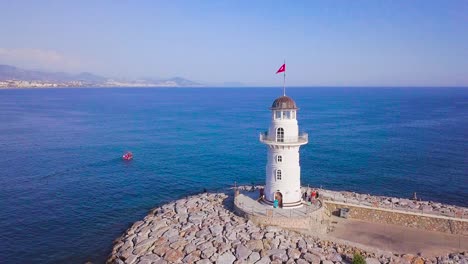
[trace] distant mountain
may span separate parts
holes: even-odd
[[[78,74],[72,74],[61,72],[47,72],[21,69],[13,66],[7,65],[0,65],[0,80],[8,80],[15,79],[13,80],[34,81],[52,81],[61,82],[80,81],[88,83],[101,83],[107,81],[107,78],[89,73],[85,72]]]
[[[167,84],[171,85],[172,84],[175,86],[202,86],[201,84],[181,77],[174,77],[172,78],[158,81],[161,83]]]
[[[85,81],[99,83],[104,82],[108,80],[109,79],[101,76],[86,72],[83,72],[73,77],[80,81]]]
[[[35,70],[27,70],[8,65],[0,65],[0,82],[4,81],[6,83],[0,83],[0,87],[27,87],[31,86],[38,87],[194,87],[205,86],[201,84],[181,77],[175,77],[167,79],[151,79],[127,80],[111,79],[87,72],[83,72],[78,74],[73,74],[62,72],[47,72]],[[30,82],[34,82],[33,84],[29,83],[22,83],[22,81]]]
[[[150,86],[152,85],[155,86],[176,87],[193,87],[204,86],[203,84],[199,83],[180,77],[172,77],[174,78],[164,79],[157,79],[149,78],[141,79],[135,82],[143,84]]]

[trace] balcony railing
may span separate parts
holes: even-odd
[[[308,141],[308,134],[303,132],[304,133],[301,133],[297,136],[289,137],[277,138],[276,135],[270,135],[266,132],[262,133],[260,133],[260,141],[264,143],[270,144],[274,143],[275,144],[295,144],[293,143],[300,144],[306,144]]]

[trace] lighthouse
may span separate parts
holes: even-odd
[[[300,178],[299,147],[308,143],[308,135],[305,133],[299,133],[297,118],[297,114],[298,108],[294,100],[284,94],[275,100],[271,107],[271,121],[268,131],[260,134],[260,141],[266,145],[268,149],[266,169],[266,179],[263,202],[267,204],[273,205],[276,199],[280,208],[296,208],[302,206],[302,200]]]

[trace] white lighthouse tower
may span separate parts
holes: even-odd
[[[268,153],[266,169],[266,180],[263,203],[273,204],[275,199],[278,200],[279,207],[286,208],[296,208],[302,206],[302,200],[300,178],[299,152],[300,146],[308,143],[308,135],[305,133],[300,134],[298,129],[297,114],[298,109],[294,100],[287,96],[283,95],[275,100],[270,108],[272,112],[271,121],[268,132],[260,134],[260,141],[268,146]]]

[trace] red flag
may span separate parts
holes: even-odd
[[[285,72],[286,68],[286,64],[283,64],[278,70],[276,73],[277,74],[278,73]]]

